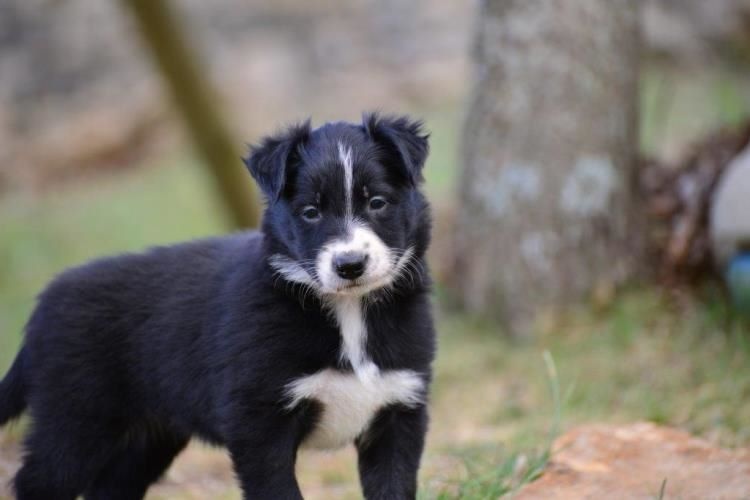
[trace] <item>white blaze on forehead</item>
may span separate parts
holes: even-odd
[[[340,142],[338,142],[338,149],[339,159],[344,170],[344,189],[346,208],[346,217],[347,221],[351,221],[353,217],[353,171],[352,150],[344,145]]]
[[[292,409],[303,400],[310,399],[319,402],[323,408],[320,418],[310,435],[306,437],[303,446],[317,448],[338,448],[351,442],[367,430],[373,418],[379,410],[389,405],[398,404],[414,407],[424,402],[424,381],[418,373],[410,370],[395,370],[377,374],[368,380],[362,380],[354,374],[346,373],[331,369],[326,369],[314,374],[295,380],[286,387],[286,394],[289,399],[287,408]]]

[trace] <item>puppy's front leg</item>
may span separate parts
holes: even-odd
[[[255,412],[233,425],[232,434],[227,443],[234,467],[242,488],[244,500],[301,500],[302,496],[295,475],[295,465],[297,449],[302,428],[299,415],[293,414],[280,415],[269,412]]]
[[[364,496],[369,500],[390,500],[415,499],[417,489],[417,475],[427,429],[428,417],[426,407],[422,405],[416,408],[395,407],[383,410],[377,417],[368,431],[357,442],[359,470]]]

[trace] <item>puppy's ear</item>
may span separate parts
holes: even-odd
[[[299,159],[300,149],[308,138],[310,134],[310,119],[300,124],[294,125],[282,132],[265,138],[258,144],[250,146],[248,156],[243,161],[271,204],[277,202],[284,190],[286,182]]]
[[[394,161],[399,164],[406,179],[411,185],[416,186],[423,180],[422,171],[429,149],[428,139],[430,134],[424,133],[422,121],[413,120],[405,116],[381,116],[376,113],[370,113],[363,116],[363,128],[370,138],[381,146],[391,161]]]

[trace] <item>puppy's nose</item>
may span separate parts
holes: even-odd
[[[364,272],[368,258],[368,254],[357,252],[344,252],[333,257],[333,267],[338,276],[344,279],[353,280],[361,276]]]

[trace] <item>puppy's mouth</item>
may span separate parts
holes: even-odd
[[[359,278],[340,284],[333,290],[332,294],[337,295],[349,295],[361,293],[366,293],[385,286],[391,282],[392,278],[391,274],[385,274],[378,277],[366,278]]]

